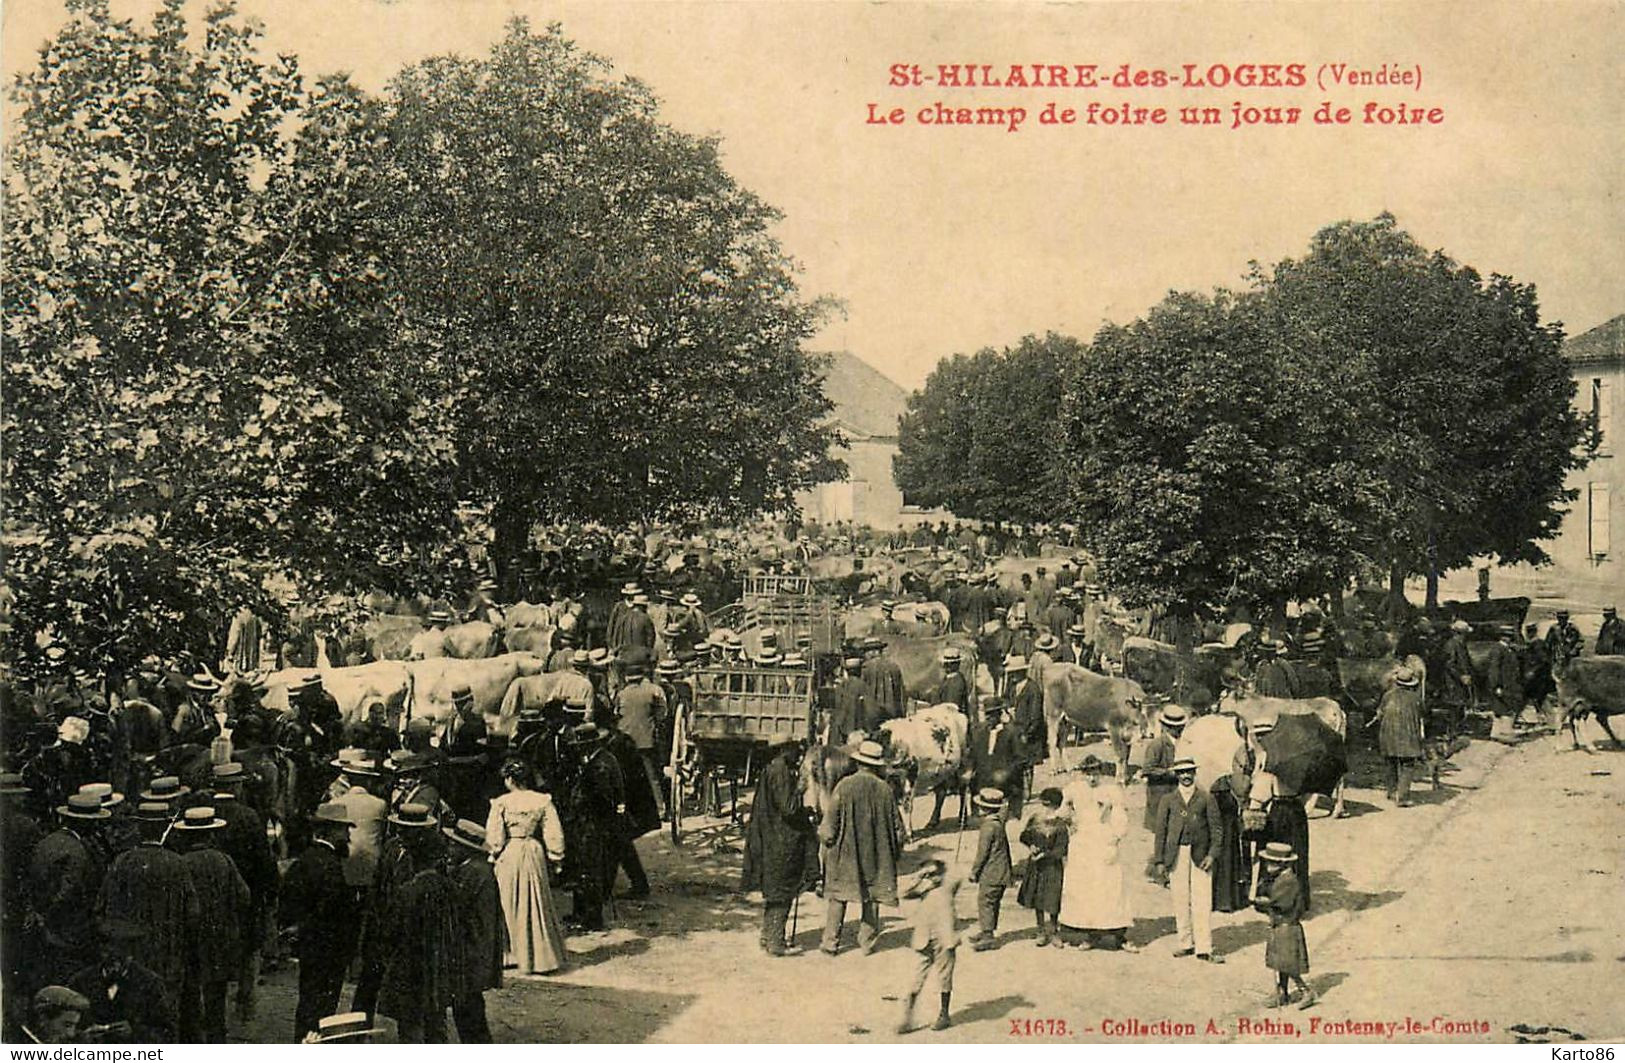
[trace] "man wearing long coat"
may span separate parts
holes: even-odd
[[[454,919],[451,886],[443,868],[440,850],[443,841],[431,815],[423,826],[403,827],[402,837],[412,862],[412,873],[399,890],[384,928],[385,962],[377,1006],[377,1013],[397,1019],[401,1043],[445,1043],[445,1011],[453,1005],[458,986],[461,949]],[[406,806],[403,817],[424,806]]]
[[[196,937],[201,912],[197,892],[183,856],[164,846],[164,833],[169,823],[168,805],[144,802],[137,814],[141,822],[142,841],[116,858],[109,868],[99,893],[98,914],[105,918],[125,921],[143,928],[146,933],[132,945],[133,959],[159,976],[174,994],[189,982],[200,943]]]
[[[449,881],[456,922],[457,942],[460,947],[455,974],[452,1010],[460,1044],[492,1043],[485,1007],[484,992],[501,987],[506,938],[506,927],[498,883],[483,848],[484,837],[477,824],[463,823],[442,830],[451,841]]]
[[[858,658],[846,658],[844,665],[844,674],[833,684],[828,743],[835,746],[845,746],[851,732],[863,730],[866,716],[866,695],[863,684],[857,674],[862,662]]]
[[[281,918],[298,929],[296,953],[299,963],[299,987],[295,1013],[294,1042],[314,1030],[320,1019],[337,1011],[345,974],[353,954],[360,917],[356,888],[346,881],[344,849],[350,826],[344,806],[331,803],[321,806],[313,819],[316,836],[289,868],[283,890]]]
[[[1494,716],[1492,737],[1510,737],[1513,723],[1523,707],[1524,699],[1521,663],[1513,646],[1516,628],[1502,627],[1498,642],[1491,650],[1486,663],[1486,700]]]
[[[852,758],[864,767],[835,786],[831,806],[819,830],[824,847],[826,913],[821,949],[832,956],[838,952],[847,903],[858,903],[861,907],[860,948],[872,953],[880,934],[879,905],[897,906],[897,862],[902,850],[902,823],[892,789],[876,770],[884,764],[879,743],[864,742]]]
[[[1388,779],[1387,796],[1401,807],[1407,806],[1412,773],[1415,762],[1424,756],[1423,733],[1423,700],[1419,677],[1409,667],[1401,667],[1396,673],[1392,683],[1384,693],[1375,718],[1379,725],[1379,747],[1388,764]]]
[[[760,945],[771,956],[783,956],[786,951],[785,925],[791,906],[800,893],[812,887],[819,875],[814,829],[800,795],[797,762],[801,753],[798,742],[784,745],[761,775],[747,828],[741,890],[761,890],[764,903]]]
[[[190,808],[176,828],[183,847],[182,861],[192,879],[199,906],[195,967],[180,1008],[182,1041],[197,1043],[224,1043],[226,1036],[226,984],[237,975],[242,939],[242,925],[250,915],[251,901],[248,887],[229,858],[216,847],[215,839],[225,822],[215,817],[211,807]]]

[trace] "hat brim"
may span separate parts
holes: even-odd
[[[883,767],[887,765],[883,758],[871,757],[859,752],[855,752],[850,755],[852,761],[859,763],[879,767]]]
[[[88,820],[103,820],[111,818],[112,814],[107,808],[99,808],[93,811],[84,811],[71,808],[67,806],[57,806],[56,813],[60,816]]]
[[[174,829],[182,831],[206,831],[226,828],[227,822],[223,819],[217,817],[209,821],[203,822],[190,822],[184,820],[174,823]]]
[[[483,853],[487,852],[485,843],[483,838],[478,840],[471,839],[451,827],[442,827],[441,832],[448,840],[466,847],[474,851]]]
[[[388,822],[396,826],[411,829],[433,829],[439,826],[438,821],[432,818],[425,820],[408,820],[395,815],[391,815],[387,817]]]

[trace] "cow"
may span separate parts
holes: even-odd
[[[423,619],[418,616],[387,613],[373,615],[363,626],[363,634],[366,639],[374,661],[405,660],[409,656],[412,640],[423,631]]]
[[[975,644],[965,636],[953,634],[927,639],[896,635],[879,635],[886,644],[886,655],[899,666],[903,676],[906,695],[910,700],[932,702],[943,678],[942,654],[949,646],[960,649],[962,657],[962,669],[974,686],[977,681]]]
[[[1249,731],[1257,722],[1267,719],[1273,721],[1284,715],[1314,714],[1329,728],[1346,740],[1347,736],[1347,723],[1344,711],[1337,701],[1328,697],[1302,698],[1278,698],[1238,692],[1233,688],[1220,698],[1219,711],[1236,714],[1247,724]],[[1344,781],[1340,779],[1330,796],[1333,802],[1332,816],[1340,819],[1345,815],[1344,802]],[[1308,802],[1312,804],[1316,795],[1306,795]]]
[[[488,658],[496,653],[501,641],[501,633],[493,624],[482,621],[470,621],[448,627],[444,633],[444,655],[451,658],[466,659]]]
[[[510,652],[527,652],[545,655],[551,649],[555,626],[554,614],[549,607],[521,601],[515,604],[508,610],[503,638],[505,648]]]
[[[849,610],[844,621],[844,636],[849,639],[861,638],[873,634],[893,634],[923,638],[939,637],[948,631],[949,617],[947,607],[941,602],[898,602],[888,620],[880,606],[872,604]]]
[[[1051,750],[1058,766],[1063,764],[1060,752],[1061,725],[1063,720],[1083,732],[1105,732],[1111,739],[1117,758],[1119,780],[1126,780],[1129,747],[1133,734],[1142,727],[1147,696],[1140,684],[1132,680],[1101,675],[1072,663],[1054,662],[1045,669],[1043,682],[1044,712]]]
[[[347,725],[361,722],[368,706],[376,702],[384,703],[389,720],[398,721],[406,711],[412,695],[413,676],[407,664],[397,661],[378,661],[367,664],[319,670],[324,689],[337,703],[342,720]],[[271,672],[265,679],[267,689],[261,703],[273,711],[287,711],[289,687],[309,674],[313,670],[295,668]]]
[[[1564,668],[1553,670],[1558,702],[1562,712],[1559,732],[1565,724],[1569,728],[1573,747],[1592,751],[1592,744],[1579,740],[1577,725],[1580,718],[1593,716],[1617,747],[1623,744],[1612,730],[1608,718],[1625,712],[1625,657],[1610,656],[1574,657]]]
[[[501,706],[511,685],[517,677],[537,675],[544,671],[545,660],[537,654],[509,653],[498,656],[478,659],[438,658],[409,662],[406,667],[412,672],[414,690],[410,716],[430,719],[438,730],[456,716],[451,694],[460,687],[468,687],[472,691],[476,710],[484,715],[490,733],[497,733],[502,721]]]
[[[1150,694],[1165,696],[1199,714],[1211,708],[1214,696],[1225,682],[1226,661],[1214,654],[1181,651],[1172,644],[1136,635],[1124,638],[1122,646],[1123,677],[1135,680]]]
[[[903,772],[907,784],[902,798],[909,803],[901,808],[905,828],[912,829],[913,798],[924,792],[934,793],[935,801],[928,828],[939,824],[946,797],[951,790],[959,795],[961,820],[965,813],[965,788],[961,773],[966,760],[966,739],[970,721],[952,702],[924,707],[905,717],[884,721],[880,741],[888,751],[888,761]]]

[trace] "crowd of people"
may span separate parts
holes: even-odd
[[[394,1018],[401,1040],[444,1040],[448,1009],[462,1041],[490,1040],[482,998],[509,971],[546,974],[568,966],[567,935],[602,931],[623,871],[633,898],[651,889],[635,843],[666,817],[673,722],[694,703],[693,673],[710,665],[814,673],[823,687],[821,740],[850,747],[851,773],[825,777],[826,800],[808,795],[796,743],[781,748],[756,781],[743,884],[763,895],[762,948],[776,956],[795,951],[784,932],[800,894],[822,889],[825,952],[839,952],[848,905],[857,905],[859,947],[871,950],[880,929],[879,906],[919,900],[914,941],[922,959],[909,1010],[934,972],[946,1023],[953,971],[952,872],[931,866],[900,883],[902,827],[880,726],[908,710],[901,672],[882,639],[850,641],[833,662],[816,660],[807,638],[756,631],[752,654],[737,633],[711,630],[701,588],[713,563],[674,548],[658,563],[622,542],[629,563],[604,566],[590,588],[551,580],[546,694],[519,698],[513,735],[491,734],[468,689],[455,692],[456,716],[440,731],[424,719],[393,720],[382,702],[346,721],[315,670],[290,686],[286,711],[266,707],[265,662],[238,623],[228,635],[220,678],[196,662],[148,660],[132,677],[76,675],[5,696],[0,808],[8,899],[0,932],[7,1026],[17,1038],[140,1042],[220,1040],[254,1020],[262,966],[298,959],[300,993],[289,1036],[338,1040],[372,1036],[378,1015]],[[977,949],[994,947],[1005,889],[1016,884],[1005,820],[1031,855],[1016,897],[1035,912],[1040,944],[1129,951],[1132,920],[1121,849],[1131,814],[1114,765],[1089,757],[1074,783],[1027,797],[1034,768],[1049,758],[1040,675],[1053,662],[1102,667],[1102,624],[1120,614],[1079,554],[1011,582],[975,565],[952,529],[938,528],[924,545],[934,562],[913,572],[914,590],[947,606],[950,629],[971,634],[998,693],[980,696],[950,645],[935,702],[957,704],[969,719],[965,781],[984,817],[971,873],[978,895]],[[1283,1002],[1308,965],[1297,921],[1309,907],[1309,833],[1302,800],[1274,781],[1253,726],[1230,774],[1202,788],[1175,751],[1188,710],[1167,704],[1143,759],[1147,798],[1141,825],[1154,836],[1151,875],[1168,885],[1182,953],[1214,962],[1210,914],[1257,907],[1272,920],[1269,954]],[[1375,718],[1396,804],[1405,805],[1414,765],[1447,754],[1469,708],[1482,703],[1511,721],[1549,695],[1550,673],[1584,644],[1565,613],[1542,639],[1503,628],[1486,674],[1467,657],[1465,623],[1436,631],[1425,618],[1403,627],[1392,650],[1399,659]],[[1302,698],[1337,676],[1337,658],[1370,630],[1309,612],[1237,644],[1256,692]],[[761,571],[800,572],[806,558],[741,553]],[[877,593],[860,560],[838,592],[848,601]],[[485,584],[461,617],[497,614],[495,585]],[[1596,652],[1625,650],[1611,609]],[[586,598],[613,598],[584,621]],[[1215,624],[1192,639],[1224,636]]]

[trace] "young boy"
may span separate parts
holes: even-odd
[[[1005,794],[996,788],[983,788],[975,797],[974,804],[983,814],[980,824],[977,851],[970,870],[969,880],[979,885],[977,895],[979,930],[971,939],[975,951],[985,951],[996,947],[995,938],[1003,895],[1012,880],[1012,856],[1005,824],[1007,819]]]
[[[942,1030],[950,1025],[950,1001],[958,935],[956,923],[955,900],[962,883],[948,878],[946,863],[933,859],[928,861],[901,893],[902,899],[918,899],[912,917],[914,927],[912,945],[917,954],[917,966],[898,1029],[900,1034],[914,1030],[913,1015],[917,1000],[932,970],[937,971],[941,1009],[931,1029]]]
[[[1267,967],[1277,973],[1277,993],[1270,1007],[1281,1007],[1289,1002],[1289,982],[1295,982],[1301,991],[1299,1010],[1311,1007],[1318,1001],[1316,995],[1302,977],[1309,969],[1306,939],[1300,922],[1306,899],[1303,886],[1293,868],[1296,858],[1293,848],[1285,843],[1274,842],[1267,845],[1261,853],[1262,878],[1256,907],[1270,918],[1270,925],[1265,957]]]

